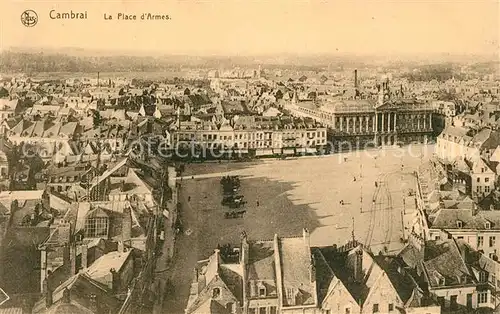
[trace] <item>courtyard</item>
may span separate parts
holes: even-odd
[[[182,311],[188,296],[193,267],[198,259],[206,259],[218,245],[230,244],[239,245],[240,232],[245,231],[250,239],[272,239],[275,233],[283,237],[301,235],[304,227],[311,232],[311,246],[341,245],[354,238],[369,246],[375,254],[381,251],[395,252],[402,248],[404,198],[417,187],[414,172],[421,163],[433,155],[433,145],[415,145],[411,147],[388,148],[312,157],[304,157],[285,159],[268,159],[250,163],[216,163],[187,165],[183,177],[177,179],[181,185],[179,199],[181,203],[181,213],[184,231],[177,244],[172,280],[177,286],[174,298],[166,302],[165,306],[176,313]],[[248,203],[242,208],[247,211],[243,218],[225,219],[223,214],[230,209],[220,204],[223,196],[220,180],[223,175],[240,176],[241,187],[239,192]]]

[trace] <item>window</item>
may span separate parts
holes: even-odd
[[[88,218],[85,223],[85,231],[86,237],[107,237],[108,233],[108,218],[106,217],[96,217],[94,218]]]
[[[459,221],[459,219],[456,223],[457,228],[462,228],[463,226],[463,225],[462,221]]]
[[[451,296],[450,297],[450,308],[452,309],[456,309],[457,307],[457,295],[453,295]]]
[[[249,314],[256,314],[256,309],[254,308],[249,308],[248,311]]]
[[[485,182],[489,182],[489,177],[486,177],[485,180]]]
[[[486,291],[482,291],[478,292],[478,303],[481,304],[487,303],[488,296],[488,292]]]
[[[486,282],[487,280],[487,273],[484,271],[480,271],[479,274],[479,281],[482,282]]]
[[[373,304],[373,311],[371,312],[376,313],[380,312],[379,311],[379,305],[377,304]]]
[[[445,298],[443,297],[438,297],[438,304],[442,307],[440,308],[444,308],[445,304]]]
[[[229,301],[226,305],[226,310],[231,313],[235,312],[234,303],[230,302]]]
[[[460,240],[464,239],[464,237],[462,236],[458,236],[457,239]]]
[[[482,247],[484,242],[483,236],[478,236],[478,247]]]
[[[260,307],[259,310],[259,314],[266,314],[266,308],[264,307]]]
[[[491,226],[490,222],[486,221],[488,222],[485,222],[485,227],[486,229],[490,229],[491,227]]]
[[[219,298],[220,294],[220,289],[218,288],[214,288],[212,292],[213,292],[212,294],[212,298]]]
[[[351,313],[351,309],[350,308],[346,308],[345,310],[345,314],[350,314]]]
[[[276,314],[277,312],[277,310],[275,306],[271,306],[270,309],[270,314]]]
[[[483,187],[485,188],[485,192],[488,193],[490,192],[490,187],[488,186]]]
[[[480,178],[478,176],[477,180],[478,184],[480,182]]]
[[[389,304],[388,308],[389,312],[393,311],[394,309],[394,304],[390,303],[392,304]]]
[[[266,289],[262,287],[259,289],[259,296],[261,297],[265,297],[266,295]]]
[[[494,236],[490,236],[489,241],[489,246],[491,247],[495,246],[495,244],[496,238]]]

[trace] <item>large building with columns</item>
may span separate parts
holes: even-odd
[[[294,96],[291,102],[286,107],[292,114],[300,116],[308,116],[320,122],[329,128],[330,139],[339,149],[343,146],[360,146],[360,148],[370,145],[378,146],[383,145],[391,145],[399,143],[425,142],[433,136],[432,116],[434,111],[432,105],[428,102],[415,99],[407,99],[402,97],[403,93],[399,91],[393,94],[389,88],[389,84],[387,80],[378,87],[379,91],[376,99],[370,98],[362,99],[358,97],[353,99],[319,103],[313,102],[301,102]]]

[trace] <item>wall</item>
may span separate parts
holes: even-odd
[[[401,308],[404,307],[404,304],[399,297],[397,293],[386,274],[382,272],[382,274],[372,287],[370,290],[370,293],[364,304],[363,303],[362,313],[373,313],[373,304],[378,304],[379,312],[382,313],[389,313],[389,304],[393,304],[393,312],[397,312],[397,308]]]
[[[346,313],[346,309],[349,308],[351,313],[360,313],[360,307],[349,292],[338,278],[331,279],[338,283],[331,283],[334,287],[324,300],[322,306],[322,310],[330,310],[330,313]]]
[[[449,308],[450,300],[451,296],[456,295],[457,297],[457,303],[465,307],[467,304],[467,294],[473,294],[472,299],[472,307],[477,309],[477,298],[476,287],[459,287],[455,288],[432,289],[431,292],[435,300],[437,300],[436,296],[437,297],[445,297],[445,308]]]

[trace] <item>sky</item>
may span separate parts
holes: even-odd
[[[426,0],[324,0],[220,0],[104,1],[26,1],[2,0],[0,15],[0,50],[12,47],[57,48],[74,47],[94,50],[150,52],[170,54],[211,55],[253,55],[289,53],[294,54],[351,54],[366,55],[431,54],[439,53],[462,54],[499,54],[500,14],[500,0],[460,0],[456,1]],[[55,20],[48,18],[51,10],[59,12],[87,12],[88,20]],[[25,27],[20,20],[21,13],[28,8],[38,13],[38,23],[33,27]],[[141,14],[149,12],[155,14],[167,14],[172,18],[168,21],[140,21]],[[136,21],[116,20],[119,12],[138,15]],[[113,20],[104,20],[104,14],[113,16]]]

